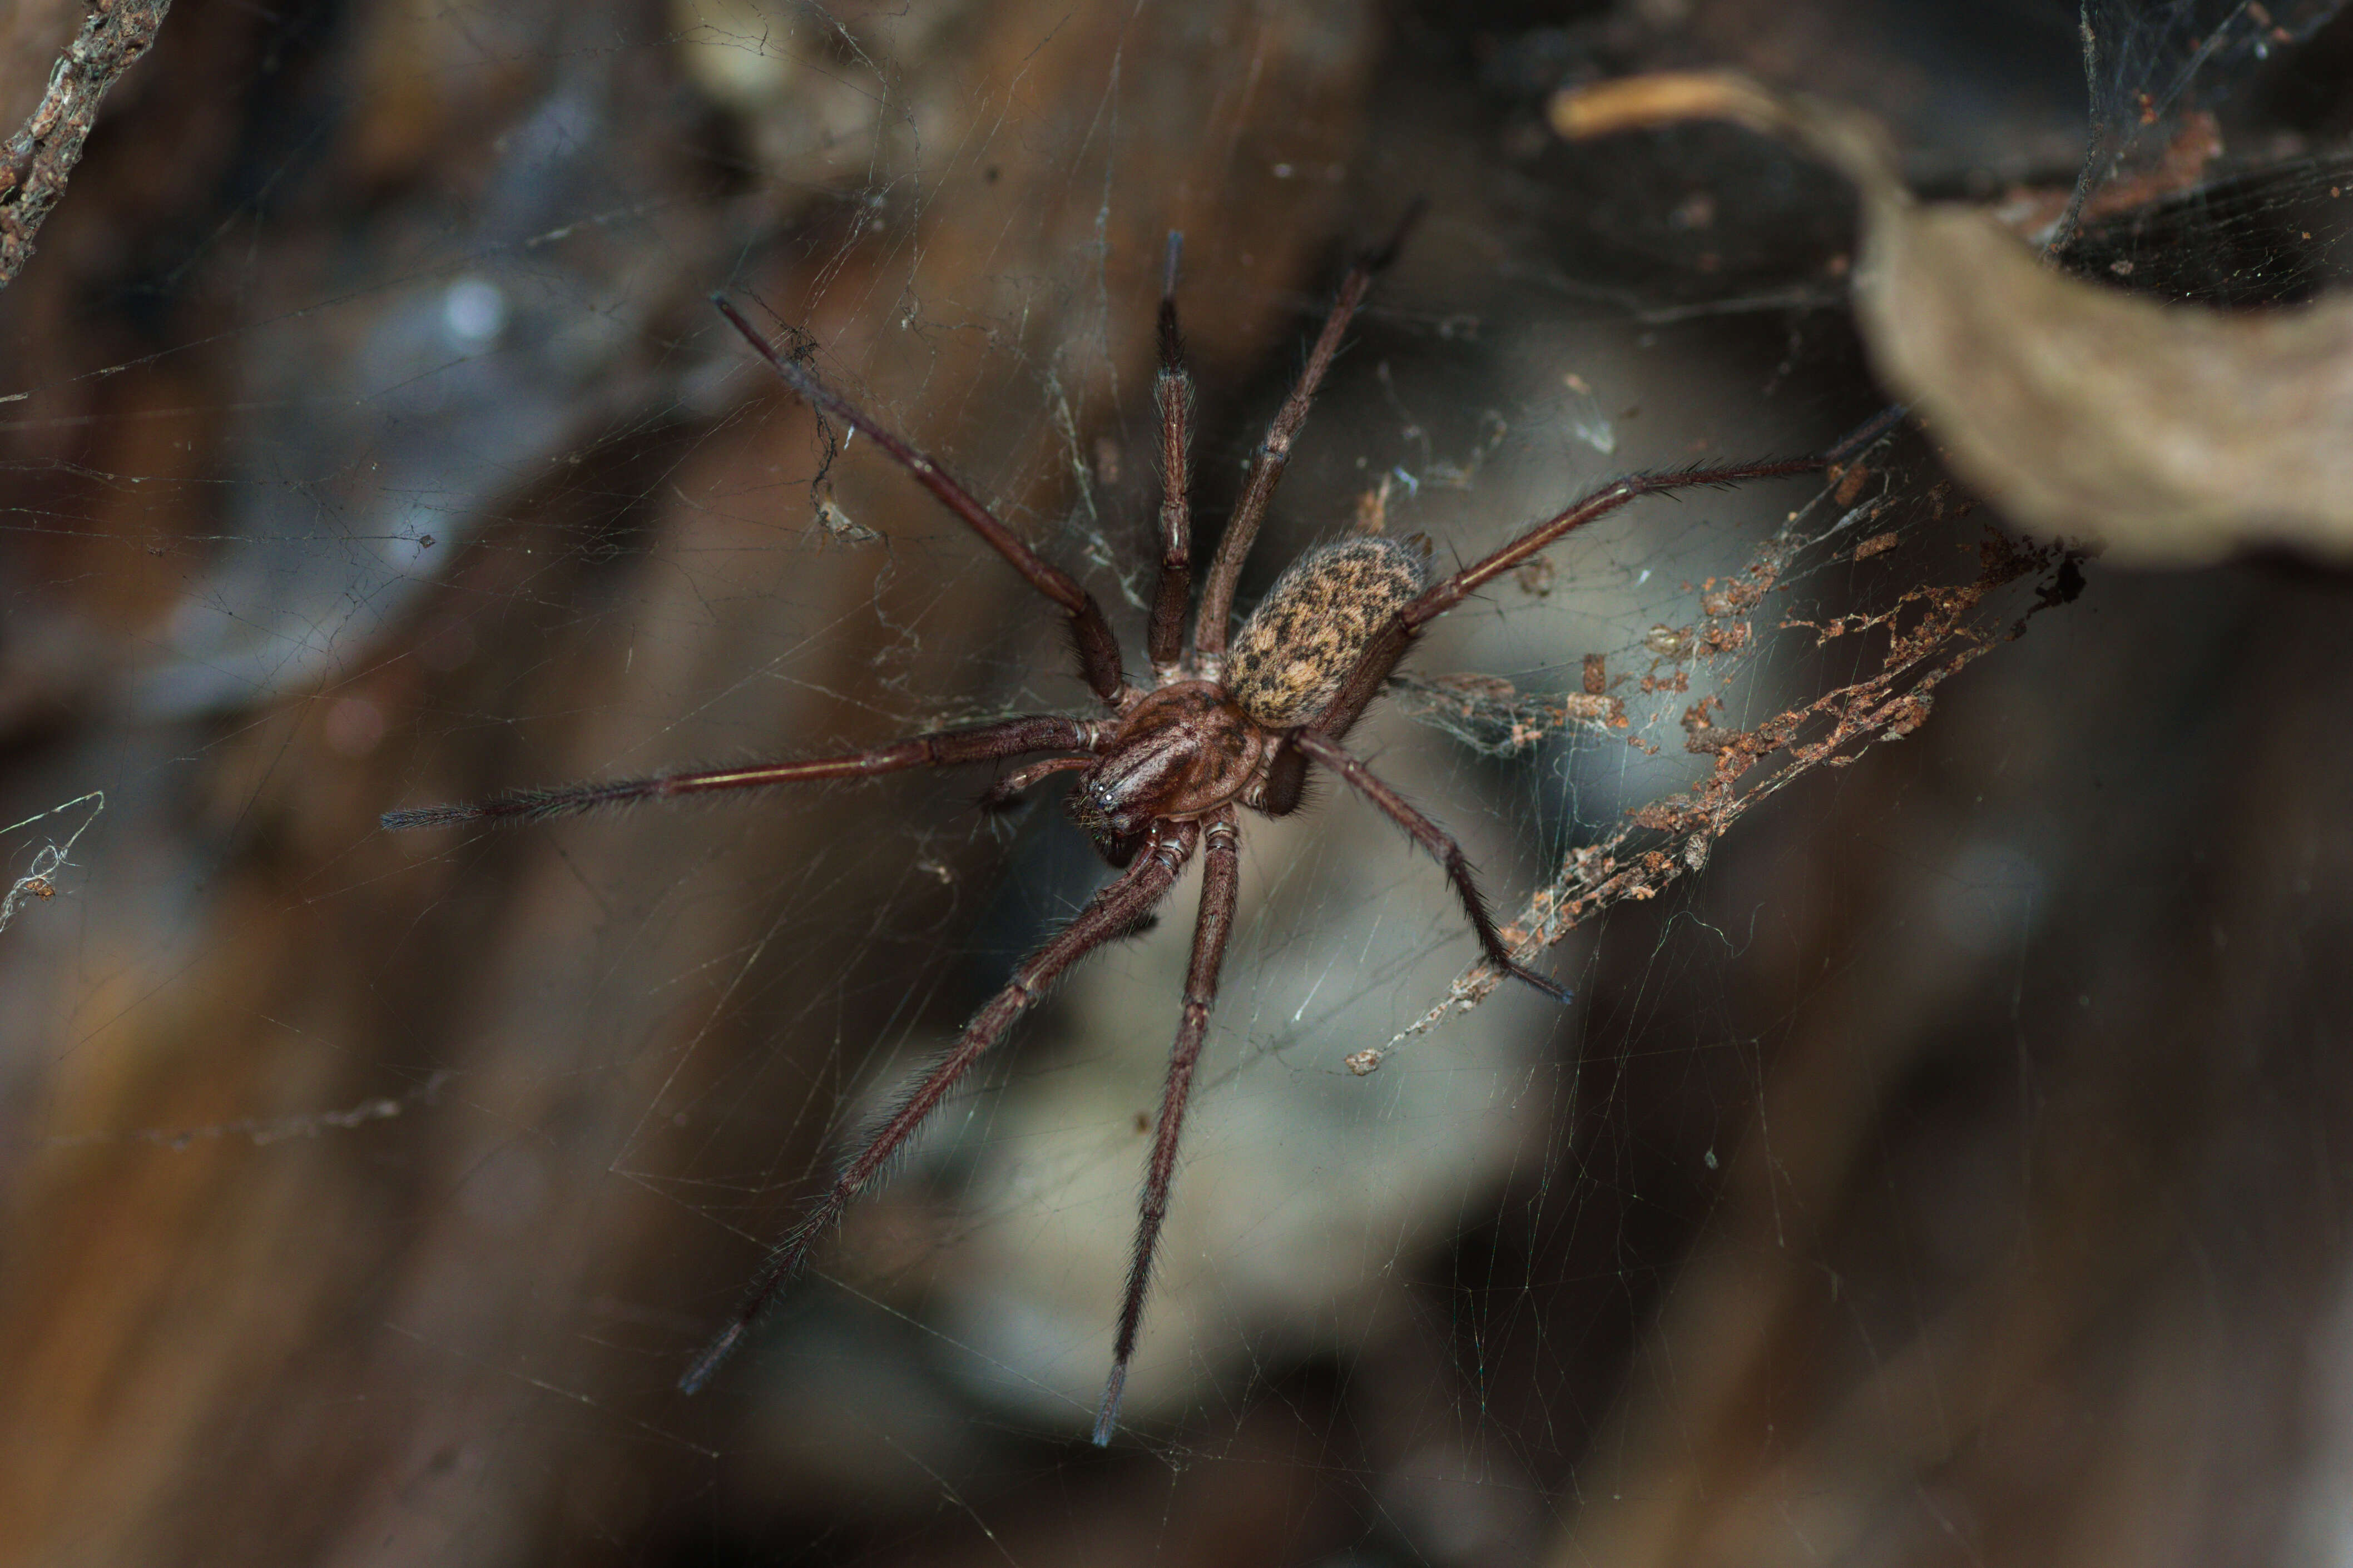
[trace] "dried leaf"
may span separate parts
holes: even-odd
[[[1915,202],[1874,121],[1852,110],[1769,90],[1739,75],[1671,74],[1630,79],[1559,94],[1550,108],[1555,130],[1571,139],[1694,117],[1731,121],[1798,144],[1850,177],[1862,193],[1862,241],[1853,285],[1858,322],[1883,381],[1921,417],[1960,476],[2029,531],[2103,541],[2114,558],[2150,563],[2203,563],[2253,542],[2288,542],[2327,555],[2353,556],[2353,296],[2333,296],[2309,305],[2230,313],[2134,296],[2070,276],[2049,264],[1980,208]]]

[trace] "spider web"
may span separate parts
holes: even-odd
[[[1150,334],[1163,234],[1182,228],[1202,556],[1352,251],[1426,191],[1435,211],[1366,314],[1314,410],[1243,589],[1244,604],[1303,547],[1357,531],[1427,536],[1448,567],[1621,473],[1820,451],[1882,409],[1845,314],[1853,204],[1832,175],[1719,126],[1566,149],[1542,129],[1551,89],[1645,67],[1730,59],[1886,114],[1927,192],[1998,201],[2069,267],[2172,297],[2247,308],[2311,296],[2341,276],[2345,35],[2327,4],[1955,7],[1638,3],[1558,18],[1367,7],[513,4],[178,12],[118,98],[1,312],[11,342],[0,714],[11,756],[0,1152],[11,1177],[7,1510],[43,1562],[409,1560],[1657,1562],[1917,1547],[1914,1495],[1971,1550],[1999,1550],[1999,1485],[1918,1481],[2020,1422],[1968,1419],[1965,1370],[1913,1371],[1947,1302],[2003,1278],[1959,1219],[1854,1217],[1870,1181],[2023,1211],[2042,1154],[2032,1113],[1963,1136],[1955,1106],[2055,1097],[2068,1062],[2023,1042],[2094,965],[2052,959],[2068,861],[2047,800],[1932,819],[1928,805],[2063,750],[2031,695],[2108,658],[2072,603],[2091,573],[2058,542],[2022,542],[1946,479],[1918,431],[1884,435],[1827,477],[1647,500],[1573,537],[1434,626],[1351,744],[1463,842],[1498,911],[1578,1004],[1493,990],[1438,868],[1372,809],[1329,784],[1299,818],[1244,824],[1243,896],[1117,1454],[1086,1452],[1198,889],[1188,874],[1152,930],[1089,960],[931,1126],[714,1389],[690,1403],[670,1385],[855,1129],[1107,875],[1054,803],[982,819],[975,776],[930,774],[492,834],[381,835],[377,812],[510,787],[865,746],[944,724],[1085,706],[1056,617],[871,445],[819,425],[769,381],[703,302],[722,289],[1092,586],[1139,665],[1155,503]],[[2189,693],[2232,633],[2129,580],[2115,602],[2189,630],[2147,665]],[[1824,1451],[1902,1447],[1852,1412],[1873,1398],[1947,1438],[1844,1467]],[[1852,1153],[1915,1128],[1978,1186]],[[1704,1530],[1678,1510],[1692,1490],[1739,1500]],[[2267,1537],[2327,1536],[2321,1494]],[[1812,1320],[1799,1279],[1856,1282]]]

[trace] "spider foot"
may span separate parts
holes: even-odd
[[[433,806],[385,812],[380,816],[380,828],[388,831],[403,831],[450,825],[476,819],[480,814],[469,808],[459,806]]]
[[[701,1391],[717,1369],[740,1344],[748,1331],[748,1321],[739,1318],[702,1352],[679,1381],[678,1387],[681,1394],[691,1395]]]
[[[1127,1373],[1127,1362],[1122,1359],[1115,1362],[1108,1378],[1092,1433],[1092,1442],[1098,1447],[1108,1447],[1115,1427]]]
[[[1505,973],[1540,991],[1556,1001],[1565,1005],[1574,1004],[1574,992],[1518,963],[1506,961],[1501,965]]]
[[[691,1395],[702,1390],[721,1364],[742,1344],[771,1302],[799,1274],[819,1233],[839,1214],[841,1204],[828,1204],[793,1229],[776,1247],[736,1317],[696,1358],[677,1384],[680,1392]]]
[[[1379,247],[1365,254],[1358,264],[1370,274],[1385,271],[1394,261],[1428,211],[1430,203],[1427,196],[1419,195],[1412,198],[1392,232]]]

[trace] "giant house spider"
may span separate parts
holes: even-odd
[[[1150,688],[1128,682],[1118,641],[1094,595],[1030,547],[941,467],[774,347],[722,296],[712,303],[789,388],[818,410],[870,437],[1067,616],[1080,673],[1106,716],[1031,715],[938,731],[846,755],[514,791],[476,803],[396,810],[381,817],[385,829],[528,822],[651,800],[1043,755],[997,780],[983,803],[1001,806],[1054,772],[1082,771],[1065,807],[1118,875],[1021,964],[941,1058],[920,1071],[801,1220],[771,1250],[730,1323],[688,1368],[679,1386],[692,1394],[746,1337],[824,1234],[980,1059],[1069,968],[1094,950],[1139,928],[1198,850],[1206,866],[1188,969],[1148,1162],[1111,1366],[1092,1436],[1109,1443],[1139,1330],[1176,1170],[1182,1124],[1236,911],[1241,812],[1278,818],[1300,808],[1308,768],[1322,765],[1364,795],[1441,863],[1489,964],[1566,1004],[1569,992],[1524,965],[1504,945],[1456,841],[1367,768],[1343,742],[1426,625],[1577,529],[1647,494],[1815,471],[1829,457],[1621,477],[1467,566],[1431,582],[1429,543],[1366,536],[1319,546],[1295,560],[1230,638],[1235,588],[1294,440],[1354,315],[1419,215],[1418,204],[1383,246],[1353,265],[1293,386],[1258,448],[1206,578],[1188,651],[1184,633],[1193,579],[1188,451],[1193,396],[1175,297],[1180,236],[1171,234],[1158,319],[1159,563],[1145,637]]]

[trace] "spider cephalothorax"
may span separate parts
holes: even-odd
[[[1247,717],[1217,684],[1202,680],[1182,680],[1143,696],[1124,715],[1102,752],[1088,764],[1067,797],[1067,812],[1115,865],[1126,864],[1125,847],[1155,818],[1195,820],[1240,797],[1261,777],[1274,738]]]
[[[1118,642],[1093,595],[1032,549],[938,466],[772,347],[723,299],[720,311],[802,399],[871,438],[1067,616],[1082,678],[1109,717],[1037,715],[933,733],[848,755],[512,793],[472,805],[389,812],[386,828],[535,819],[649,799],[1047,754],[1000,778],[984,802],[1001,805],[1050,773],[1080,770],[1067,809],[1120,873],[1022,964],[942,1058],[917,1077],[761,1269],[735,1318],[681,1379],[692,1393],[739,1342],[823,1234],[1023,1012],[1080,957],[1140,927],[1198,851],[1204,860],[1201,900],[1178,1024],[1145,1175],[1139,1221],[1095,1441],[1108,1442],[1139,1329],[1158,1237],[1173,1182],[1181,1126],[1236,909],[1241,809],[1278,817],[1299,808],[1306,769],[1321,764],[1368,798],[1440,860],[1490,964],[1565,1002],[1568,993],[1519,962],[1494,926],[1457,844],[1341,745],[1424,625],[1582,525],[1645,493],[1813,470],[1822,458],[1622,479],[1531,528],[1468,567],[1431,583],[1427,542],[1357,537],[1309,552],[1285,572],[1228,647],[1235,586],[1293,439],[1353,314],[1403,237],[1403,225],[1388,245],[1351,269],[1295,385],[1261,445],[1208,572],[1188,649],[1184,626],[1193,594],[1187,459],[1191,395],[1174,299],[1177,245],[1172,235],[1159,318],[1158,404],[1165,493],[1159,514],[1159,576],[1145,646],[1155,685],[1145,691],[1127,683]]]
[[[1327,705],[1381,626],[1427,585],[1428,544],[1361,537],[1313,550],[1287,571],[1239,633],[1221,680],[1185,678],[1181,662],[1175,679],[1134,701],[1067,797],[1069,813],[1115,864],[1124,865],[1135,837],[1153,818],[1195,819],[1232,802],[1264,810],[1267,770],[1283,733],[1306,724]]]

